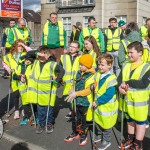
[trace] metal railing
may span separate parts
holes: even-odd
[[[78,7],[83,6],[91,6],[95,5],[95,1],[97,0],[57,0],[56,3],[57,7],[67,7],[80,6]]]

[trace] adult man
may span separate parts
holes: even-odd
[[[42,45],[44,45],[48,46],[51,50],[51,51],[56,58],[57,61],[60,61],[60,57],[63,53],[64,55],[64,49],[66,49],[66,31],[64,29],[63,24],[62,22],[57,20],[57,13],[53,12],[50,15],[50,20],[47,20],[46,24],[44,26],[42,37]]]
[[[12,18],[9,22],[9,26],[7,29],[6,27],[2,38],[2,42],[1,49],[3,53],[4,56],[4,47],[5,49],[5,53],[6,55],[9,51],[11,46],[8,44],[8,36],[11,29],[15,24],[15,20],[13,19]]]
[[[142,38],[142,40],[143,42],[148,35],[148,28],[150,28],[150,19],[149,17],[146,21],[146,24],[142,26],[141,26],[140,30],[140,34]]]
[[[108,53],[109,51],[110,55],[111,53],[114,59],[113,69],[114,73],[116,73],[118,75],[120,70],[118,64],[118,52],[120,44],[120,42],[123,37],[122,33],[122,29],[121,28],[117,28],[117,19],[115,18],[110,18],[109,21],[110,25],[108,29],[105,30],[106,39],[105,43],[106,41],[106,47],[107,45],[106,49]]]
[[[30,29],[26,27],[26,23],[25,19],[21,18],[19,19],[18,20],[17,25],[15,25],[12,27],[8,36],[8,45],[9,43],[11,48],[11,46],[16,40],[20,39],[24,41],[25,41],[26,45],[27,45],[29,46],[32,42],[32,38]]]
[[[84,45],[84,39],[86,36],[90,36],[91,35],[96,39],[97,43],[100,48],[101,52],[104,52],[105,51],[105,47],[103,34],[101,30],[97,27],[96,26],[96,21],[94,17],[92,16],[93,17],[89,17],[88,20],[88,27],[84,28],[83,29],[81,32],[79,39],[80,46],[80,50],[83,51]]]

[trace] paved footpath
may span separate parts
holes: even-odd
[[[88,142],[86,146],[82,147],[78,146],[79,141],[74,141],[70,143],[65,143],[63,139],[71,133],[71,123],[66,120],[64,116],[68,113],[68,111],[67,104],[63,102],[61,98],[59,98],[58,100],[57,98],[57,103],[55,109],[55,116],[56,116],[54,132],[50,134],[46,134],[45,130],[42,134],[37,135],[35,132],[36,129],[32,126],[32,127],[28,124],[24,126],[20,126],[19,123],[21,119],[17,120],[13,120],[13,115],[9,118],[9,122],[5,125],[4,135],[0,142],[0,150],[8,150],[13,146],[18,146],[22,147],[17,150],[23,150],[23,146],[24,147],[27,147],[32,150],[78,150],[76,149],[85,150],[92,150],[91,137],[89,131],[88,138]],[[6,110],[7,104],[7,100],[9,85],[9,79],[4,79],[0,76],[0,114],[3,115]],[[117,150],[118,146],[116,138],[120,141],[120,125],[119,123],[113,128],[114,132],[112,136],[112,144],[110,148],[107,150]],[[144,150],[150,150],[150,130],[149,128],[146,132],[146,136],[144,140]],[[62,88],[60,88],[57,93],[58,97],[61,97]],[[13,108],[12,98],[11,100],[11,108]],[[6,146],[2,144],[1,143],[7,143],[6,144]],[[5,119],[5,115],[4,114],[3,119]],[[126,125],[124,128],[126,129]]]

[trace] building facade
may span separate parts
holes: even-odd
[[[43,31],[43,26],[48,18],[49,18],[49,14],[52,12],[57,12],[58,14],[59,19],[62,20],[66,30],[67,30],[68,36],[70,35],[72,25],[76,24],[76,22],[81,22],[84,28],[85,27],[86,27],[88,23],[87,22],[89,16],[93,16],[95,17],[97,22],[97,26],[101,28],[107,28],[109,24],[108,22],[110,17],[116,17],[119,22],[120,18],[128,23],[132,21],[137,22],[139,26],[143,25],[144,24],[146,19],[150,17],[150,0],[41,0],[41,27]]]

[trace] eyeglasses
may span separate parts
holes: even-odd
[[[77,48],[79,47],[69,46],[71,48]]]

